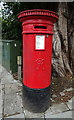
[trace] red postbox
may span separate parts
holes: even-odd
[[[58,19],[58,15],[54,12],[47,10],[38,9],[35,9],[31,10],[27,10],[19,13],[18,18],[22,23],[22,28],[23,28],[22,32],[23,36],[23,84],[25,91],[27,91],[29,97],[29,90],[30,92],[30,99],[31,97],[31,93],[32,91],[32,96],[34,96],[33,99],[34,97],[37,101],[40,100],[39,94],[39,92],[42,97],[43,100],[43,95],[41,94],[44,94],[44,99],[45,97],[45,92],[47,95],[47,90],[49,90],[51,83],[51,67],[52,49],[52,42],[53,30],[54,24]],[[40,107],[41,109],[41,104]],[[39,105],[38,103],[37,105]]]

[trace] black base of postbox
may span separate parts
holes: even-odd
[[[49,107],[51,102],[50,101],[51,94],[49,93],[51,93],[50,90],[51,90],[50,87],[50,86],[46,88],[42,89],[32,89],[27,87],[23,85],[23,103],[24,109],[26,109],[32,112],[36,113],[45,112]]]

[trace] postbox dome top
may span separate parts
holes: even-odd
[[[18,18],[21,22],[21,18],[27,17],[30,16],[28,17],[33,16],[42,16],[53,17],[55,19],[55,23],[57,21],[59,17],[57,13],[54,12],[49,10],[39,9],[31,9],[33,10],[28,10],[20,12],[18,15]]]

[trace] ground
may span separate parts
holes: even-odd
[[[74,90],[71,88],[74,88],[74,83],[73,85],[74,81],[74,78],[65,78],[67,77],[63,78],[59,77],[60,78],[53,78],[52,81],[52,89],[51,87],[52,91],[53,102],[57,103],[58,102],[59,103],[64,102],[68,102],[68,100],[72,98],[74,95]],[[54,98],[53,96],[54,94]]]
[[[32,118],[36,119],[37,118],[41,119],[42,118],[44,120],[48,120],[48,118],[69,118],[69,120],[73,118],[72,112],[74,112],[74,109],[72,105],[72,101],[74,104],[74,97],[73,97],[69,100],[67,101],[69,102],[64,102],[58,103],[57,101],[57,104],[53,102],[53,98],[54,98],[58,95],[58,91],[56,94],[56,91],[54,95],[54,92],[52,96],[52,101],[53,103],[45,112],[41,113],[34,113],[29,111],[23,107],[22,94],[22,82],[19,81],[14,79],[12,75],[8,72],[7,72],[5,68],[3,68],[0,64],[0,82],[1,80],[0,87],[0,120],[8,120],[12,118],[14,118],[14,120],[16,120],[17,117],[17,120],[19,120],[19,118],[22,118],[22,120],[26,120],[28,118]],[[72,91],[72,87],[71,86],[66,88],[66,91],[70,92]],[[62,93],[61,93],[63,89],[60,90],[61,97],[64,94]],[[52,82],[54,86],[55,86],[53,82]],[[60,82],[60,84],[59,87],[61,84]]]
[[[51,89],[51,96],[52,100],[51,98],[53,104],[54,103],[59,103],[64,102],[68,102],[68,100],[70,100],[74,95],[74,90],[71,88],[74,88],[74,83],[73,85],[74,81],[74,78],[67,77],[69,78],[65,77],[64,78],[58,77],[52,77],[52,79],[51,84],[52,82]],[[14,79],[18,80],[17,73],[14,73],[13,75]]]

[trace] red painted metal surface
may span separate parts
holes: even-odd
[[[30,10],[24,11],[20,13],[19,12],[18,18],[22,23],[23,33],[22,31],[23,37],[23,84],[28,87],[31,88],[36,89],[40,89],[45,88],[49,86],[50,86],[51,82],[51,66],[52,50],[52,42],[53,30],[54,24],[58,19],[58,15],[54,12],[48,10],[34,9],[35,10]]]

